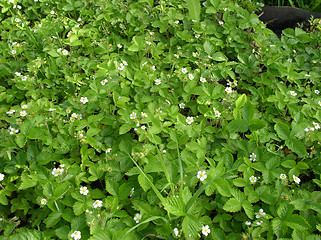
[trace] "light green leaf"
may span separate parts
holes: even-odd
[[[247,101],[247,97],[246,94],[241,94],[243,95],[239,96],[235,103],[236,107],[236,109],[239,109],[244,106],[244,105]]]
[[[241,206],[242,206],[240,201],[239,201],[235,198],[230,198],[225,204],[223,207],[224,210],[228,212],[237,212],[241,210]]]
[[[119,129],[119,134],[121,135],[126,133],[132,129],[132,126],[129,124],[126,124],[122,125]]]
[[[231,189],[229,183],[226,179],[220,178],[218,178],[214,180],[213,183],[215,187],[222,196],[229,197],[231,196]]]
[[[22,133],[18,133],[20,134],[17,134],[15,141],[16,141],[17,145],[21,148],[24,146],[27,141],[27,137]]]
[[[196,237],[201,228],[201,225],[197,217],[193,215],[189,215],[185,216],[183,221],[182,224],[182,228],[185,236],[187,236]]]
[[[20,186],[19,189],[22,190],[33,187],[37,185],[38,181],[34,179],[26,178],[28,179],[23,180],[23,181]]]
[[[242,203],[241,203],[244,210],[247,216],[251,219],[253,219],[254,215],[254,212],[253,207],[251,203],[249,201],[245,200],[246,201],[242,201]]]
[[[212,59],[215,61],[226,61],[228,58],[221,52],[217,52],[212,55]]]
[[[199,21],[200,15],[200,11],[201,7],[200,4],[200,0],[186,0],[188,11],[189,9],[189,15],[190,19],[194,20]]]
[[[153,182],[153,179],[151,175],[145,174],[147,175],[140,174],[138,177],[138,181],[140,185],[145,192],[149,190],[151,186],[145,176],[149,176],[148,177],[151,182]]]
[[[176,216],[185,216],[186,214],[185,209],[185,205],[181,198],[180,197],[176,198],[177,197],[168,197],[165,202],[164,207],[167,212]]]

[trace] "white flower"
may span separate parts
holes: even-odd
[[[130,119],[135,119],[137,115],[135,114],[137,113],[133,112],[130,114]]]
[[[4,174],[0,173],[0,181],[3,181],[4,179],[5,174],[4,176]]]
[[[250,183],[255,183],[257,180],[258,179],[254,176],[252,176],[248,179],[252,182]]]
[[[47,204],[47,200],[45,199],[41,199],[40,203],[42,204],[40,205],[46,205]]]
[[[287,61],[291,63],[292,61],[293,60],[289,58]]]
[[[56,12],[52,10],[51,12],[50,10],[50,14],[54,15],[55,13]]]
[[[221,25],[225,24],[224,23],[224,22],[220,20],[217,22]]]
[[[165,101],[167,104],[171,104],[170,101],[166,99]]]
[[[73,231],[75,232],[71,234],[71,238],[75,239],[73,240],[77,240],[81,239],[81,232],[79,231]]]
[[[196,34],[195,37],[196,38],[198,39],[200,36],[200,34]]]
[[[82,114],[78,114],[80,115],[77,115],[77,119],[80,120],[82,119]]]
[[[173,22],[176,24],[179,24],[179,20],[177,20]]]
[[[308,126],[307,128],[305,128],[306,133],[307,132],[316,130],[312,127]]]
[[[318,101],[318,105],[321,106],[321,101]]]
[[[202,77],[200,77],[200,82],[205,83],[207,81],[206,78]]]
[[[321,92],[318,90],[313,91],[316,93],[314,94],[319,94]]]
[[[71,116],[73,118],[77,118],[79,116],[75,113],[72,113]]]
[[[54,108],[49,108],[49,112],[50,110],[51,112],[57,110]]]
[[[192,55],[193,57],[197,57],[197,52],[193,52]]]
[[[54,168],[52,171],[52,175],[56,177],[60,174],[59,168]]]
[[[106,153],[110,153],[112,149],[113,148],[107,148],[106,151]]]
[[[197,176],[198,179],[200,179],[200,181],[204,181],[207,177],[206,171],[198,171]]]
[[[26,105],[22,105],[21,108],[23,109],[27,109],[29,107]]]
[[[179,233],[178,228],[174,228],[173,231],[175,236],[178,236]]]
[[[77,21],[80,22],[83,20],[80,18],[78,18]]]
[[[12,55],[13,54],[16,54],[16,50],[11,50]]]
[[[15,22],[19,23],[20,21],[20,19],[19,18],[15,18]]]
[[[153,44],[149,41],[146,41],[147,46],[148,45],[149,45]]]
[[[264,223],[263,222],[263,221],[259,221],[255,223],[259,226]]]
[[[118,68],[121,72],[124,68],[124,64],[122,63],[121,62]]]
[[[134,218],[135,222],[138,223],[139,223],[140,219],[141,221],[142,215],[140,214],[136,214]]]
[[[105,79],[100,82],[102,86],[103,85],[104,85],[109,82],[107,81],[109,80]]]
[[[193,74],[189,73],[191,74],[188,74],[188,78],[191,80],[195,79],[194,78]]]
[[[151,66],[151,69],[154,71],[156,71],[156,66]]]
[[[93,203],[93,207],[95,208],[99,207],[97,208],[100,208],[102,207],[102,201],[101,200],[97,200]]]
[[[214,110],[215,117],[220,117],[221,115],[221,114],[218,110]]]
[[[245,223],[248,227],[249,225],[250,227],[251,223],[250,221],[246,221]]]
[[[233,91],[231,87],[226,87],[225,90],[227,93],[232,93]]]
[[[155,81],[155,85],[160,85],[161,84],[161,80],[160,79],[156,79]]]
[[[181,71],[185,74],[188,72],[186,68],[182,68]]]
[[[186,124],[191,124],[194,120],[193,121],[193,117],[187,117],[186,122],[188,123]]]
[[[12,109],[8,111],[7,110],[6,114],[10,115],[16,112],[16,111]]]
[[[62,51],[63,56],[64,55],[68,55],[68,51],[65,49],[63,50]]]
[[[63,48],[58,48],[57,51],[59,53],[61,53],[62,49]]]
[[[179,108],[184,109],[185,107],[185,103],[180,103],[179,106]]]
[[[17,76],[21,76],[21,73],[19,72],[15,72],[16,77]]]
[[[128,196],[132,197],[133,194],[135,189],[133,188],[135,187],[133,187],[130,192],[130,195]]]
[[[20,114],[20,116],[25,117],[27,114],[27,112],[25,111],[21,111]]]
[[[280,176],[281,179],[284,180],[287,178],[285,174],[282,173]]]
[[[249,158],[251,162],[257,161],[256,160],[256,155],[253,153],[251,153]]]
[[[179,58],[179,55],[178,54],[174,54],[174,57]]]
[[[263,209],[260,209],[258,214],[256,216],[257,219],[261,218],[259,217],[264,217],[266,214]]]
[[[228,9],[226,7],[222,10],[227,11]]]
[[[26,81],[27,80],[27,76],[22,76],[21,81]]]
[[[315,129],[320,129],[320,125],[318,123],[314,122],[313,123]]]
[[[290,93],[292,96],[296,96],[298,94],[294,91],[290,91]]]
[[[208,236],[209,233],[210,235],[211,231],[208,225],[204,226],[202,226],[202,234],[206,236]]]
[[[122,62],[126,67],[128,65],[127,61],[123,60]]]
[[[121,44],[117,44],[117,46],[119,49],[123,47],[122,46]]]
[[[88,102],[88,98],[86,97],[81,97],[80,100],[81,103],[86,104]]]
[[[85,195],[86,195],[90,192],[89,191],[85,185],[84,187],[80,187],[80,194]]]
[[[296,177],[298,176],[293,175],[293,180],[298,184],[300,184],[301,181],[300,178]]]
[[[142,117],[148,117],[148,115],[146,113],[142,112],[141,113]]]

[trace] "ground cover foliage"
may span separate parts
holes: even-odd
[[[1,239],[277,239],[320,239],[321,223],[320,133],[321,113],[320,79],[321,73],[320,31],[306,32],[300,29],[287,29],[280,40],[261,23],[253,12],[259,6],[249,1],[244,7],[241,1],[208,0],[201,3],[196,0],[139,1],[11,0],[1,0],[0,95],[1,138],[0,159],[0,223]]]

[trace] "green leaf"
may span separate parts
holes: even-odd
[[[15,141],[16,141],[17,145],[21,148],[24,146],[27,141],[27,137],[22,133],[18,133],[20,134],[17,134]]]
[[[224,210],[228,212],[236,212],[240,211],[242,206],[240,201],[235,198],[230,198],[225,204],[223,207]]]
[[[311,227],[305,219],[301,216],[296,214],[294,214],[287,216],[284,220],[285,224],[291,228],[295,230],[295,229],[302,230],[306,230],[310,228],[312,228]]]
[[[251,219],[253,219],[254,215],[254,212],[253,207],[251,203],[249,201],[245,200],[246,201],[242,201],[242,203],[241,203],[244,210],[247,216]]]
[[[88,239],[91,240],[110,240],[114,239],[113,236],[113,235],[109,229],[104,229],[98,232],[95,232],[94,236],[92,236]]]
[[[62,214],[62,212],[52,212],[44,221],[45,223],[47,228],[53,227],[55,225],[60,221]]]
[[[294,138],[290,138],[286,140],[285,143],[288,147],[291,150],[296,153],[301,157],[305,156],[306,155],[307,155],[306,147],[304,145],[299,139]]]
[[[244,121],[246,120],[240,119],[235,119],[231,121],[227,126],[228,130],[230,130],[232,132],[246,132],[248,129],[248,122]]]
[[[264,128],[266,126],[266,122],[264,120],[260,119],[254,119],[250,122],[249,129],[250,131],[254,131]]]
[[[37,163],[41,165],[46,165],[47,163],[56,161],[60,159],[61,157],[61,155],[49,152],[41,152],[37,155],[36,159]]]
[[[185,216],[183,221],[182,224],[182,228],[185,236],[190,236],[194,238],[195,237],[196,237],[201,228],[201,225],[197,217],[193,215],[189,215]]]
[[[200,0],[186,0],[188,11],[189,9],[189,15],[190,19],[194,20],[199,21],[200,15],[200,11],[201,7],[200,4]]]
[[[227,61],[228,58],[221,52],[217,52],[212,55],[212,59],[215,61]]]
[[[33,187],[37,185],[38,181],[37,181],[34,179],[28,178],[24,180],[23,181],[20,186],[19,189],[22,190]]]
[[[84,213],[87,208],[87,206],[85,202],[77,202],[73,205],[73,209],[76,216],[80,215],[80,214]]]
[[[213,183],[215,187],[222,196],[229,197],[231,196],[231,189],[229,183],[226,179],[220,178],[218,178],[214,180]]]
[[[151,186],[150,186],[149,182],[146,178],[145,176],[149,176],[148,177],[151,182],[153,182],[153,179],[151,175],[145,174],[147,175],[140,174],[138,177],[138,181],[140,185],[145,192],[149,190]]]
[[[247,97],[246,94],[241,94],[243,95],[239,96],[235,103],[236,107],[236,109],[241,109],[241,106],[242,108],[247,101]]]
[[[119,134],[121,135],[126,133],[132,129],[132,128],[131,124],[126,124],[122,125],[119,129]]]
[[[27,134],[27,137],[30,139],[41,139],[45,137],[45,133],[43,129],[38,127],[35,127],[31,128]]]
[[[180,197],[176,198],[177,197],[168,197],[165,202],[164,207],[167,212],[176,216],[185,216],[186,214],[185,209],[185,205],[181,198]]]
[[[58,186],[55,190],[54,195],[55,197],[60,198],[62,197],[67,193],[71,186],[71,183],[67,181],[68,182],[63,182],[62,184],[58,185]]]
[[[292,168],[296,167],[296,162],[293,160],[287,160],[283,162],[282,161],[281,165],[286,168]]]
[[[254,114],[254,109],[253,105],[249,102],[247,102],[243,107],[242,112],[242,116],[244,121],[248,124],[252,121]]]
[[[56,235],[61,239],[68,239],[69,236],[68,235],[70,231],[70,227],[67,225],[65,225],[61,227],[56,229],[55,232]]]
[[[274,233],[277,237],[281,237],[280,236],[282,232],[283,223],[281,219],[279,218],[274,218],[274,220],[273,218],[271,222],[272,224],[272,228]]]
[[[8,201],[6,195],[5,194],[5,190],[0,190],[0,204],[4,205],[8,205]]]
[[[282,123],[278,123],[276,124],[275,124],[274,128],[278,135],[282,140],[286,140],[290,138],[290,130],[288,126],[286,124]]]
[[[119,186],[118,182],[113,181],[109,180],[106,179],[106,189],[111,195],[116,196],[118,194]]]

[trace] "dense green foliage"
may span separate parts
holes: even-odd
[[[316,30],[308,33],[300,29],[287,29],[280,40],[253,13],[259,6],[250,2],[241,8],[242,1],[216,0],[199,1],[195,0],[138,1],[104,0],[79,1],[73,0],[0,0],[1,11],[0,72],[0,133],[0,239],[80,239],[100,240],[111,239],[303,239],[320,239],[321,223],[321,167],[320,163],[321,83],[321,32]]]
[[[316,11],[321,12],[321,0],[251,0],[254,1],[264,3],[264,4],[272,6],[288,6],[295,7],[303,9],[312,11]]]

